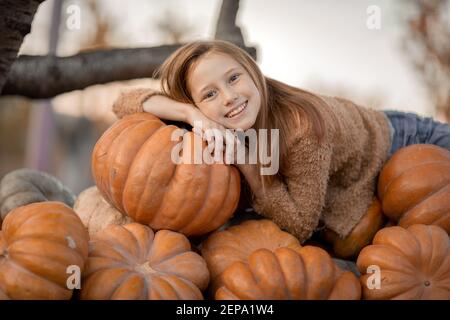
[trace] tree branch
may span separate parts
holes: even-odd
[[[20,56],[14,63],[11,68],[8,79],[3,89],[2,95],[20,95],[35,99],[52,97],[65,92],[82,89],[95,84],[102,84],[115,81],[152,77],[153,73],[169,55],[182,45],[165,45],[160,47],[104,50],[82,53],[68,57],[42,56]],[[257,51],[253,48],[243,48],[251,55],[255,57]]]

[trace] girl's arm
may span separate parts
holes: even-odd
[[[192,105],[175,101],[154,90],[145,88],[142,88],[122,93],[120,95],[113,105],[113,111],[119,119],[127,115],[142,112],[148,112],[159,118],[169,120],[187,122],[188,124],[193,112],[197,111],[195,107]]]
[[[119,119],[127,115],[142,112],[147,112],[161,119],[184,122],[190,124],[193,128],[196,123],[201,123],[202,127],[201,129],[204,133],[208,129],[217,129],[222,132],[222,133],[225,138],[225,127],[208,118],[195,106],[191,104],[176,101],[162,94],[161,92],[145,88],[139,88],[127,92],[121,93],[117,100],[113,104],[113,111]],[[206,140],[206,135],[204,135]]]
[[[197,110],[193,105],[179,102],[162,95],[154,95],[144,101],[143,106],[143,111],[150,113],[155,116],[162,119],[185,122],[189,124],[192,117],[192,113],[196,112]]]

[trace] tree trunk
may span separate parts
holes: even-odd
[[[16,59],[24,37],[31,31],[31,24],[35,13],[40,3],[45,0],[0,0],[0,54],[0,92],[4,85],[8,76],[9,71],[12,64]]]

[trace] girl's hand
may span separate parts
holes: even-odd
[[[208,146],[208,151],[212,154],[215,150],[219,153],[225,152],[227,143],[229,144],[234,142],[234,136],[232,135],[232,131],[228,131],[224,126],[212,120],[207,117],[197,108],[193,106],[187,116],[187,121],[193,128],[193,132],[201,136],[203,140],[207,142]]]

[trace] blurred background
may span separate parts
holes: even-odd
[[[130,0],[126,2],[117,0],[46,0],[40,4],[32,20],[31,31],[22,41],[19,55],[70,57],[82,53],[115,48],[147,48],[181,44],[192,40],[219,38],[218,23],[225,2],[229,1],[231,10],[236,9],[233,32],[241,36],[236,38],[242,45],[255,50],[255,56],[264,74],[281,81],[317,93],[344,97],[366,107],[409,111],[445,122],[450,122],[450,0],[340,0],[265,0],[165,0]],[[64,91],[53,97],[41,96],[7,89],[0,98],[0,178],[10,171],[23,167],[38,169],[55,175],[76,194],[93,184],[90,168],[90,157],[94,144],[103,132],[116,120],[110,108],[120,92],[136,87],[159,87],[148,71],[148,77],[91,85],[81,90]],[[72,77],[97,76],[91,69],[78,68]],[[43,89],[53,73],[45,71],[46,75],[30,84],[31,89],[38,82]],[[31,64],[25,64],[23,73],[33,75],[43,71]],[[140,70],[147,67],[145,61],[131,60]],[[96,63],[111,63],[108,68],[115,67],[111,60],[98,59]]]

